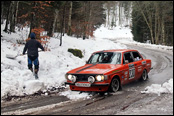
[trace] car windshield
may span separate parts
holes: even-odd
[[[99,52],[101,53],[96,53],[92,55],[87,63],[90,64],[104,64],[102,63],[107,64],[121,64],[121,53],[109,52]]]

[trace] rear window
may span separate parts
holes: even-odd
[[[127,60],[129,63],[134,61],[130,52],[126,53],[124,53],[124,57],[123,64],[125,64],[125,60]]]
[[[142,60],[142,58],[138,52],[132,52],[133,56],[135,61]]]

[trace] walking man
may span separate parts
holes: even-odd
[[[28,69],[30,69],[33,73],[33,61],[34,63],[34,70],[35,78],[38,79],[38,74],[37,76],[39,69],[39,63],[38,56],[39,56],[38,52],[38,48],[42,49],[43,52],[44,50],[44,49],[40,42],[37,41],[35,37],[36,37],[35,33],[31,33],[30,36],[31,39],[26,43],[24,48],[23,51],[23,56],[27,50],[28,60]]]

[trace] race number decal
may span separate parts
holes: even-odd
[[[135,69],[134,64],[130,64],[129,67],[129,79],[131,79],[135,77]]]
[[[143,61],[142,64],[146,64],[146,61]]]

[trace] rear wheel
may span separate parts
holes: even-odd
[[[147,71],[145,70],[144,69],[141,77],[141,80],[146,81],[148,77]]]
[[[120,88],[120,83],[118,78],[113,78],[111,83],[110,86],[110,90],[113,92],[117,92]]]

